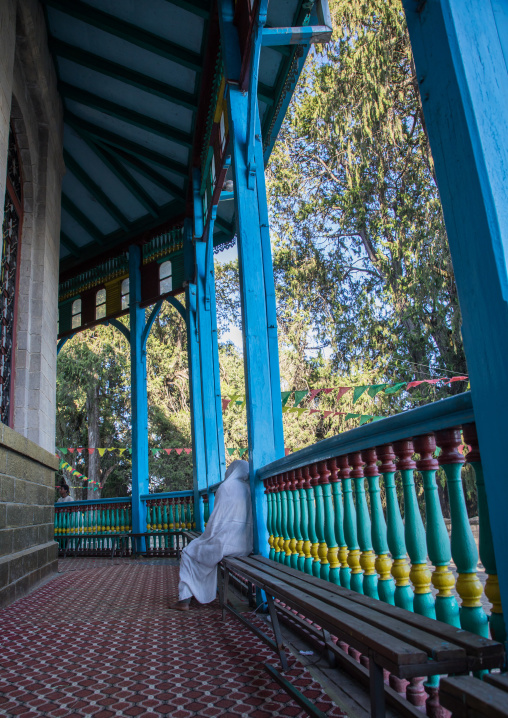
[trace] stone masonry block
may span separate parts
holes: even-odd
[[[0,500],[3,502],[13,502],[15,497],[15,490],[14,488],[15,480],[13,477],[0,474]]]
[[[7,528],[0,531],[0,556],[4,556],[8,554],[12,553],[13,538],[14,530]]]

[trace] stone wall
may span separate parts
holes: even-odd
[[[54,539],[54,473],[59,461],[51,454],[7,427],[0,423],[0,608],[23,595],[32,587],[57,570],[57,545]]]

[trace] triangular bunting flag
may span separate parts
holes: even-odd
[[[399,391],[403,388],[407,386],[407,382],[399,382],[385,389],[385,394],[393,394]]]
[[[124,454],[123,453],[127,450],[124,448],[120,448],[122,449],[118,449],[120,456]]]
[[[132,454],[132,447],[129,447],[131,448],[127,448],[129,449],[127,450],[129,454]]]
[[[307,390],[303,390],[295,391],[295,398],[294,407],[297,407],[300,402],[306,397],[309,392],[308,388]]]
[[[77,451],[80,455],[82,453],[84,449],[82,448],[84,447],[79,447],[78,449],[77,447]]]
[[[236,448],[227,448],[227,450],[230,457],[233,453],[234,453],[235,449]]]
[[[458,381],[464,381],[468,380],[468,376],[457,376],[452,378],[447,382],[445,383],[450,383]]]
[[[67,454],[67,448],[60,448],[57,450],[64,454]]]
[[[356,418],[360,417],[360,414],[356,413],[348,413],[347,415],[346,413],[345,419],[346,421],[352,418]]]
[[[335,401],[339,401],[352,387],[339,387],[338,393]],[[332,391],[332,389],[328,390],[324,390],[326,394]]]
[[[442,377],[440,378],[428,380],[425,380],[426,383],[433,385],[439,382],[443,381],[448,378],[446,377]]]
[[[328,418],[332,413],[332,411],[324,411],[323,414],[323,418]]]
[[[284,391],[286,392],[281,392],[281,397],[282,405],[284,408],[291,394],[291,391]]]
[[[406,389],[408,389],[416,387],[423,383],[422,379],[418,381],[413,381],[408,383],[406,387]]]
[[[106,450],[105,448],[98,448],[97,450],[98,452],[101,457],[105,455],[104,454]]]
[[[321,391],[325,394],[329,394],[335,389],[331,388],[325,388]],[[351,387],[347,387],[346,390],[347,390]]]
[[[182,453],[183,449],[181,448],[176,448],[175,450],[179,456]]]
[[[384,418],[385,417],[379,416],[373,416],[372,419],[373,422],[378,421]]]
[[[167,448],[165,449],[164,449],[167,454],[170,455],[170,454],[172,450],[171,448]]]
[[[91,456],[94,453],[95,449],[96,448],[88,448],[88,452]]]
[[[316,409],[313,409],[309,411],[310,416],[311,415],[317,413],[321,413],[320,410]]]
[[[282,413],[287,413],[285,412],[291,411],[292,407],[284,406],[282,408]]]
[[[374,417],[371,415],[362,415],[360,418],[360,426],[364,425],[366,423],[371,419]]]
[[[289,448],[285,448],[285,456],[287,456],[291,453],[291,449]]]
[[[248,447],[243,448],[239,449],[239,453],[240,459],[248,449]]]
[[[382,391],[389,385],[386,383],[382,383],[384,384],[371,385],[368,391],[369,397],[370,395],[373,399],[380,391]]]
[[[347,413],[345,412],[336,411],[335,413],[334,411],[334,416],[343,415],[344,415]]]
[[[354,387],[353,400],[353,404],[355,404],[358,399],[365,393],[369,387],[369,385],[364,385],[366,386],[360,386]]]
[[[227,398],[223,398],[222,401],[222,410],[225,411],[228,407],[228,406],[231,401],[231,400]]]
[[[313,399],[323,390],[319,389],[314,389],[309,392],[309,398],[308,396],[309,402],[309,406]]]
[[[158,451],[160,450],[156,448],[152,448],[150,449],[151,451],[153,456],[156,456]]]
[[[191,453],[192,449],[190,448],[184,448],[185,453],[188,455]]]
[[[109,452],[112,452],[116,450],[116,448],[114,447],[113,448],[109,448],[105,449]]]
[[[74,453],[75,449],[74,448],[70,448],[68,450],[70,453]]]

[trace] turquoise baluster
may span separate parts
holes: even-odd
[[[365,594],[373,598],[379,599],[377,584],[378,584],[378,578],[375,567],[375,557],[372,546],[371,522],[368,509],[365,492],[364,463],[360,452],[354,452],[349,457],[351,465],[353,468],[351,475],[354,480],[356,504],[358,540],[361,551],[360,560],[360,564],[364,572],[363,579],[363,590]]]
[[[324,580],[328,580],[329,574],[328,549],[325,534],[325,511],[323,485],[323,477],[320,469],[318,463],[313,463],[310,468],[313,480],[316,508],[316,531],[318,539],[318,555],[320,563],[318,576]],[[324,472],[328,475],[329,473],[325,465]]]
[[[488,637],[488,620],[481,603],[482,587],[477,575],[478,553],[476,545],[469,522],[463,488],[461,471],[464,458],[458,451],[458,447],[461,443],[461,434],[459,428],[451,428],[436,432],[436,441],[441,450],[438,460],[446,473],[451,516],[451,553],[458,572],[458,577],[456,587],[462,602],[460,610],[460,622],[463,629]]]
[[[376,453],[381,462],[380,470],[383,475],[386,497],[387,542],[393,561],[391,572],[395,582],[394,602],[396,606],[412,611],[414,594],[409,581],[410,571],[406,548],[404,533],[404,526],[400,510],[395,481],[396,466],[394,462],[395,456],[392,445],[388,444],[377,448]]]
[[[275,528],[276,534],[274,537],[274,560],[281,563],[281,557],[283,544],[282,527],[282,502],[280,481],[281,479],[281,475],[273,476],[274,496],[275,518]]]
[[[357,536],[357,521],[356,512],[353,499],[351,473],[349,458],[346,454],[345,456],[338,457],[337,462],[340,469],[340,477],[342,482],[344,505],[344,530],[345,540],[348,547],[348,564],[351,570],[350,577],[350,588],[358,593],[363,594],[363,572],[360,561],[360,549]]]
[[[375,566],[378,576],[378,592],[380,600],[389,604],[394,605],[395,584],[391,575],[392,559],[388,556],[387,529],[385,518],[381,501],[379,479],[379,470],[377,466],[377,455],[375,449],[369,449],[361,453],[366,463],[365,474],[367,478],[370,501],[372,528],[372,545],[376,555]]]
[[[157,530],[160,531],[162,530],[162,509],[160,501],[159,501],[157,505]]]
[[[209,518],[209,505],[208,496],[207,494],[203,494],[202,498],[203,502],[203,513],[204,523],[205,527],[208,522]],[[171,514],[172,512],[172,504],[171,506]],[[170,523],[175,523],[171,521]],[[171,528],[174,528],[174,524],[173,527]]]
[[[269,544],[269,559],[274,560],[275,553],[274,544],[274,534],[273,521],[274,515],[273,506],[272,477],[267,477],[264,481],[266,501],[267,503],[267,529],[269,536],[268,542]]]
[[[285,565],[290,565],[290,561],[291,553],[290,549],[289,506],[288,475],[286,471],[280,476],[282,477],[281,490],[281,497],[282,519],[281,524],[283,539],[283,554],[281,551],[280,561]]]
[[[295,489],[296,491],[295,470],[290,470],[287,475],[287,483],[286,483],[288,499],[288,534],[290,539],[288,548],[290,552],[288,565],[296,569],[298,556],[296,549],[297,539],[296,539],[295,516]]]
[[[186,526],[188,530],[192,529],[192,522],[191,501],[191,497],[187,497],[186,500]]]
[[[312,575],[312,565],[313,561],[311,553],[311,545],[309,533],[309,523],[307,493],[307,488],[310,488],[310,474],[301,469],[297,469],[298,483],[300,498],[300,511],[301,513],[300,528],[303,541],[302,545],[303,559],[300,555],[298,564],[299,569],[309,575]]]
[[[342,495],[342,488],[336,459],[333,458],[328,461],[328,467],[330,471],[330,476],[329,480],[331,485],[334,511],[334,526],[335,542],[338,546],[337,557],[339,564],[339,585],[349,589],[351,585],[350,577],[352,572],[347,563],[348,549],[344,535],[344,511]],[[336,576],[332,571],[333,560],[329,557],[331,575]],[[332,576],[332,582],[336,582]]]
[[[487,575],[487,579],[485,587],[485,593],[492,606],[490,620],[491,635],[494,640],[504,643],[507,639],[499,586],[493,540],[491,530],[487,498],[475,424],[468,424],[463,426],[464,442],[472,448],[465,458],[474,468],[477,488],[479,523],[479,548],[480,558]]]
[[[303,538],[301,526],[301,509],[300,486],[303,486],[303,479],[301,469],[296,469],[294,473],[293,488],[294,514],[295,553],[294,561],[291,565],[295,568],[302,571],[304,566],[304,562],[305,556],[303,550]]]
[[[412,458],[414,451],[412,440],[404,440],[394,443],[394,450],[398,457],[397,467],[401,472],[403,487],[405,523],[405,540],[411,563],[410,578],[414,587],[414,612],[436,619],[435,602],[431,592],[431,573],[427,565],[427,550],[425,532],[422,519],[418,505],[413,474],[416,465]]]
[[[306,491],[307,495],[308,517],[309,536],[311,543],[311,554],[313,559],[312,568],[312,575],[319,577],[320,572],[319,547],[319,541],[316,526],[316,512],[315,485],[319,477],[312,474],[312,466],[304,467],[304,476],[306,480],[309,475],[309,487]]]
[[[453,592],[455,585],[455,579],[449,567],[451,556],[450,541],[441,508],[436,481],[436,472],[439,467],[439,462],[433,456],[436,449],[436,443],[433,433],[414,438],[414,446],[416,453],[420,454],[420,458],[416,463],[417,469],[421,472],[423,480],[425,501],[427,547],[429,557],[435,568],[431,576],[432,583],[437,591],[435,607],[437,619],[460,628],[459,606]]]
[[[331,467],[335,466],[335,481],[337,482],[337,471],[334,459],[327,462],[320,462],[318,468],[323,495],[324,513],[324,538],[327,549],[327,560],[325,571],[321,565],[321,578],[328,580],[336,585],[340,585],[340,576],[338,556],[338,546],[335,534],[335,526],[334,505],[332,497],[331,473]]]

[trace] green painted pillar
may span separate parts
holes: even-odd
[[[435,602],[431,592],[431,573],[427,565],[427,549],[425,533],[423,522],[419,508],[416,493],[413,473],[416,465],[412,458],[414,451],[412,440],[405,440],[394,443],[394,450],[398,457],[397,467],[401,472],[403,486],[405,525],[405,540],[411,563],[410,577],[414,587],[414,599],[413,604],[415,612],[436,619]]]
[[[391,574],[392,560],[388,555],[389,549],[387,541],[387,528],[381,500],[379,480],[379,470],[377,466],[377,455],[375,449],[369,449],[361,453],[366,463],[365,474],[367,478],[370,501],[372,528],[372,545],[376,555],[375,566],[378,576],[378,589],[379,599],[394,606],[395,585]]]
[[[294,529],[296,542],[295,549],[296,559],[294,563],[294,568],[302,571],[304,566],[303,537],[301,525],[301,502],[300,487],[303,486],[303,479],[301,469],[296,469],[294,473],[293,493],[294,511]]]
[[[323,495],[324,513],[324,538],[327,549],[327,562],[321,565],[321,578],[328,580],[337,585],[340,585],[340,577],[338,555],[338,546],[335,534],[335,526],[334,505],[332,497],[331,474],[330,466],[331,460],[327,462],[319,462],[318,468]],[[337,469],[334,461],[332,466],[335,466],[335,480],[337,483]]]
[[[360,561],[360,548],[358,543],[357,530],[357,520],[352,491],[351,471],[349,458],[347,455],[338,457],[337,462],[340,469],[340,477],[342,482],[344,505],[344,530],[345,540],[348,547],[348,563],[350,570],[350,588],[359,593],[363,594],[363,572]]]
[[[268,541],[270,547],[268,556],[270,560],[274,560],[275,553],[274,544],[274,528],[273,524],[274,520],[274,511],[273,502],[274,496],[272,490],[272,477],[264,479],[265,492],[267,504],[267,528],[269,536]]]
[[[464,442],[472,448],[465,458],[474,468],[477,488],[479,523],[479,547],[480,559],[487,574],[487,579],[485,587],[485,593],[492,605],[490,620],[490,628],[493,639],[502,643],[506,642],[507,638],[500,593],[496,562],[484,479],[475,424],[468,424],[463,426],[463,432]]]
[[[288,530],[290,538],[289,547],[290,553],[289,564],[292,568],[297,569],[298,554],[296,549],[297,543],[295,500],[296,489],[295,470],[289,471],[287,476],[288,498]]]
[[[279,476],[279,484],[281,492],[281,525],[283,541],[279,558],[280,562],[288,566],[290,562],[290,552],[289,545],[290,539],[288,525],[288,503],[287,480],[287,471]]]
[[[319,576],[320,568],[320,564],[318,554],[318,538],[316,532],[316,508],[313,481],[310,471],[310,467],[306,465],[303,469],[304,484],[306,497],[308,521],[308,532],[310,544],[310,551],[312,559],[310,575]],[[307,561],[305,565],[307,566]]]
[[[375,568],[375,557],[372,546],[371,522],[368,509],[365,492],[364,463],[360,452],[354,452],[349,457],[352,468],[351,476],[354,480],[356,504],[357,525],[358,535],[358,541],[361,551],[360,560],[360,564],[364,572],[363,579],[363,592],[370,597],[378,599],[379,598],[377,586],[378,582],[377,574]]]
[[[334,515],[334,526],[335,542],[338,546],[337,559],[339,563],[339,585],[347,588],[351,588],[351,580],[350,582],[351,570],[347,564],[348,550],[344,534],[344,512],[341,481],[339,478],[339,471],[336,458],[328,460],[328,465],[330,472],[330,481],[333,499]],[[333,556],[329,559],[331,567],[331,580],[335,583],[332,572],[333,562]]]
[[[488,637],[488,620],[481,603],[482,587],[477,575],[478,553],[469,522],[463,488],[461,472],[464,458],[458,451],[458,447],[461,443],[461,433],[459,428],[452,428],[436,432],[436,442],[441,450],[438,460],[446,473],[451,516],[451,553],[458,572],[458,577],[456,587],[462,602],[460,610],[460,622],[463,629]]]
[[[313,561],[311,553],[311,545],[309,533],[309,525],[306,478],[307,475],[310,484],[310,475],[304,473],[304,469],[297,469],[298,487],[300,498],[300,529],[302,537],[302,549],[303,557],[299,556],[298,566],[300,570],[312,576],[312,565]]]
[[[274,493],[275,501],[274,505],[276,510],[275,515],[275,521],[276,535],[274,541],[274,547],[275,551],[274,560],[280,563],[283,556],[282,516],[282,509],[281,486],[280,481],[282,480],[280,475],[278,475],[273,478],[274,484]]]
[[[387,542],[393,561],[391,572],[395,582],[394,601],[395,605],[413,612],[413,591],[409,583],[410,567],[407,555],[404,533],[404,524],[402,520],[395,481],[395,473],[397,468],[394,462],[396,457],[391,443],[377,448],[376,453],[381,462],[379,469],[383,476],[386,500]]]
[[[435,568],[432,574],[432,583],[437,591],[435,607],[437,619],[460,628],[459,607],[453,592],[455,585],[455,580],[449,566],[451,558],[450,540],[443,516],[436,481],[436,472],[440,466],[434,456],[436,445],[434,434],[428,434],[414,438],[414,449],[421,457],[416,463],[416,468],[421,472],[423,480],[425,500],[426,530],[428,555]]]

